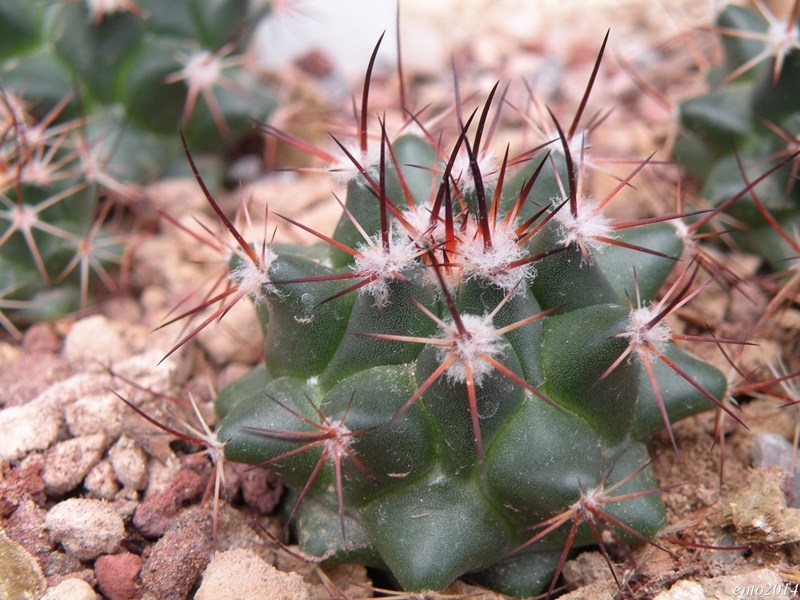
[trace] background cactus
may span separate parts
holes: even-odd
[[[43,0],[11,1],[0,4],[0,76],[3,82],[0,194],[0,307],[16,314],[15,319],[53,317],[87,303],[89,271],[96,271],[108,288],[116,286],[104,269],[122,258],[123,237],[105,233],[102,224],[111,209],[97,204],[97,198],[142,199],[141,185],[186,168],[181,156],[178,130],[183,130],[195,149],[220,154],[254,133],[252,119],[265,120],[275,105],[266,85],[246,65],[245,51],[258,20],[268,11],[268,4],[237,0],[218,2],[175,1],[66,2]],[[11,332],[17,331],[9,318],[3,316],[3,325]],[[73,278],[80,286],[65,285]]]
[[[39,0],[32,2],[5,2],[0,13],[0,29],[4,42],[0,54],[4,87],[31,102],[35,117],[40,118],[65,98],[72,99],[61,111],[61,118],[88,117],[89,136],[110,173],[123,181],[148,182],[163,173],[174,161],[179,144],[176,134],[180,127],[197,150],[219,152],[221,137],[230,144],[252,131],[252,119],[265,120],[275,105],[266,85],[245,66],[245,54],[255,26],[268,9],[268,3],[233,0],[212,3],[187,0],[165,3],[156,1],[70,2]]]
[[[702,185],[701,198],[715,206],[731,203],[725,208],[734,240],[744,249],[764,256],[775,270],[786,269],[785,260],[796,256],[796,249],[780,233],[781,229],[790,236],[800,225],[800,190],[796,183],[799,162],[795,154],[800,148],[800,40],[796,2],[791,14],[783,19],[777,18],[759,1],[756,11],[737,6],[726,6],[718,15],[715,29],[719,34],[725,59],[708,73],[710,92],[684,101],[680,106],[680,118],[683,130],[675,149],[675,156]],[[739,193],[771,169],[776,169],[755,187],[755,193],[777,223],[771,224],[749,194]]]
[[[0,147],[0,311],[9,310],[9,317],[0,313],[0,324],[13,335],[18,333],[15,324],[28,320],[53,318],[88,303],[90,273],[96,273],[109,289],[116,290],[116,284],[105,269],[121,261],[127,237],[110,233],[102,226],[113,204],[109,201],[97,203],[104,178],[93,178],[87,172],[84,159],[88,158],[86,140],[79,121],[57,124],[53,122],[63,103],[40,121],[32,117],[21,99],[4,92],[0,106],[4,135]]]
[[[207,303],[224,300],[218,311],[178,343],[178,347],[245,295],[257,303],[266,336],[265,364],[221,392],[216,402],[222,421],[208,447],[228,460],[266,466],[278,473],[293,491],[286,509],[304,551],[327,562],[358,561],[386,570],[405,590],[439,590],[461,575],[514,595],[533,594],[553,585],[571,547],[600,543],[600,529],[609,529],[630,542],[652,538],[665,521],[645,442],[673,421],[721,404],[727,385],[722,373],[672,344],[675,338],[698,339],[673,333],[665,318],[695,295],[696,266],[688,262],[659,301],[659,292],[683,254],[683,241],[670,216],[631,223],[614,223],[602,209],[648,162],[642,162],[601,201],[583,196],[584,162],[571,156],[570,142],[586,98],[567,136],[554,116],[551,123],[558,136],[549,153],[523,152],[518,159],[493,160],[486,140],[494,90],[480,111],[476,109],[458,129],[453,145],[445,150],[425,129],[390,140],[382,124],[380,136],[367,136],[367,92],[364,97],[357,145],[338,144],[347,158],[333,168],[356,170],[347,185],[346,209],[331,238],[286,217],[322,240],[315,246],[248,244],[205,189],[210,203],[238,244],[227,290]]]

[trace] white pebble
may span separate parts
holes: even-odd
[[[119,485],[109,460],[102,460],[90,470],[84,480],[84,487],[90,497],[103,500],[112,500],[119,490]]]
[[[50,446],[57,439],[62,420],[60,411],[56,410],[51,406],[35,402],[12,407],[0,411],[0,460],[7,462],[16,461],[32,451],[43,450]]]
[[[71,578],[63,581],[58,585],[47,590],[40,600],[62,600],[66,599],[73,600],[99,600],[99,596],[87,582],[81,579]]]
[[[116,478],[123,486],[137,490],[143,490],[147,485],[147,457],[144,452],[136,442],[127,436],[121,436],[109,452],[109,456]]]
[[[202,583],[195,596],[195,600],[215,600],[219,598],[261,598],[265,600],[275,600],[287,598],[298,600],[308,600],[311,596],[311,588],[300,575],[280,571],[248,550],[238,549],[232,551],[217,553],[204,572]]]
[[[251,364],[257,362],[263,350],[263,337],[260,323],[251,302],[239,302],[232,308],[216,326],[204,328],[197,337],[198,342],[208,354],[212,361],[217,364],[227,364],[231,362],[237,362]]]
[[[655,600],[704,600],[706,597],[702,586],[695,582],[683,581],[679,581],[668,590],[657,595]]]
[[[65,416],[68,427],[73,436],[86,435],[101,432],[106,432],[111,439],[116,439],[121,434],[124,420],[123,415],[127,408],[117,396],[110,392],[102,392],[94,394],[90,394],[76,400],[65,408]]]
[[[108,444],[108,437],[102,433],[78,437],[57,444],[49,449],[45,457],[45,464],[42,474],[46,492],[50,496],[61,496],[78,487],[92,467],[98,463],[102,457]]]
[[[112,324],[104,315],[94,315],[77,321],[70,329],[65,339],[64,346],[64,353],[70,364],[75,368],[87,368],[91,370],[101,370],[104,365],[111,365],[129,356],[129,348]]]
[[[73,498],[62,502],[50,509],[45,517],[45,525],[53,542],[61,544],[66,552],[83,561],[94,559],[103,554],[112,554],[119,548],[125,536],[124,523],[119,514],[105,502],[98,500]]]

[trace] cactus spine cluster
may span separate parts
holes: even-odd
[[[317,235],[317,245],[247,244],[207,192],[210,203],[239,244],[218,316],[241,298],[250,297],[259,309],[266,340],[265,363],[221,392],[216,405],[222,418],[214,442],[228,460],[271,468],[293,491],[286,508],[302,549],[328,563],[356,561],[386,570],[406,591],[441,590],[461,575],[507,593],[526,595],[553,585],[570,549],[599,542],[603,528],[635,543],[655,536],[666,522],[645,443],[676,420],[720,405],[727,386],[722,373],[678,347],[666,317],[695,296],[697,264],[683,255],[684,243],[670,216],[629,223],[613,222],[603,208],[645,166],[646,160],[602,200],[582,195],[585,162],[574,155],[581,109],[566,132],[551,114],[555,142],[514,157],[493,158],[487,140],[495,91],[460,125],[449,148],[424,128],[390,139],[382,123],[380,135],[367,136],[367,92],[362,105],[358,144],[339,146],[346,158],[334,168],[351,170],[343,215],[330,238],[286,216],[285,221]]]

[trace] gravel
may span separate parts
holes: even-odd
[[[212,518],[208,511],[199,507],[192,507],[184,511],[172,522],[164,535],[153,547],[141,570],[141,578],[145,595],[158,600],[185,600],[191,589],[202,574],[209,561],[212,550]]]
[[[105,433],[97,433],[92,435],[82,436],[70,439],[52,446],[45,455],[45,464],[42,474],[46,492],[49,496],[56,497],[62,496],[78,487],[88,473],[101,459],[108,445],[109,439]]]
[[[202,583],[195,596],[195,600],[216,600],[220,598],[259,598],[265,600],[283,600],[289,598],[296,600],[309,600],[312,596],[313,590],[301,577],[293,573],[284,573],[264,561],[250,551],[240,549],[216,554],[204,573]]]
[[[42,596],[40,600],[97,600],[100,598],[89,584],[85,580],[74,578],[68,578],[57,585],[48,589],[46,593]]]
[[[91,499],[71,498],[57,504],[46,513],[45,524],[53,542],[61,544],[66,552],[83,561],[92,560],[103,554],[111,554],[117,551],[125,536],[125,528],[122,518],[107,502]]]
[[[0,412],[0,430],[3,434],[0,438],[0,460],[7,462],[15,462],[31,452],[46,449],[57,440],[62,425],[62,415],[55,407],[36,401],[23,405],[10,407]]]

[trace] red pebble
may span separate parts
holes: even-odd
[[[95,573],[100,590],[110,600],[139,600],[141,596],[139,575],[144,561],[140,556],[127,552],[117,554],[100,556],[95,563]]]
[[[206,486],[205,479],[193,471],[184,469],[177,473],[166,488],[145,498],[137,508],[132,521],[137,528],[145,537],[154,538],[162,536],[172,520],[177,514],[182,505],[200,497],[204,491]]]

